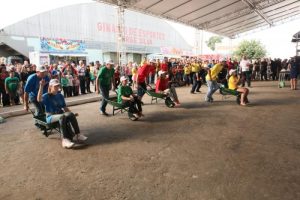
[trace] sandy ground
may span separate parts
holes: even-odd
[[[147,103],[143,108],[145,117],[136,122],[130,121],[125,114],[107,117],[101,116],[98,111],[99,103],[91,103],[70,108],[80,114],[78,119],[82,132],[89,136],[88,147],[78,150],[66,150],[62,148],[58,133],[46,138],[34,127],[31,115],[9,118],[7,122],[0,125],[0,199],[41,199],[93,199],[174,200],[178,199],[217,200],[258,200],[262,199],[279,200],[293,200],[300,199],[300,92],[277,88],[277,82],[254,82],[249,99],[252,105],[248,107],[238,106],[233,98],[223,100],[217,92],[214,96],[215,103],[204,103],[205,86],[200,94],[189,94],[189,88],[177,88],[182,104],[180,108],[167,108],[162,101],[151,105],[148,97],[143,100]],[[112,112],[109,105],[107,111]]]

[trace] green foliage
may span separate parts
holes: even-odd
[[[244,55],[246,55],[248,59],[259,59],[265,57],[266,53],[266,49],[265,48],[260,42],[261,41],[251,40],[252,41],[243,40],[239,45],[237,49],[234,53],[234,56],[238,58],[239,59]]]
[[[208,41],[206,41],[207,46],[212,50],[214,51],[215,49],[215,44],[217,43],[221,43],[223,38],[219,36],[213,36],[211,37],[210,37]]]

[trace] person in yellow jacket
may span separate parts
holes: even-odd
[[[240,80],[238,76],[237,78],[237,74],[235,69],[231,69],[229,72],[230,77],[228,83],[228,88],[232,90],[235,90],[241,93],[241,101],[240,105],[245,106],[248,102],[249,104],[248,100],[247,95],[248,97],[249,90],[246,88],[242,87],[238,87],[238,84]]]
[[[215,64],[210,70],[209,68],[206,76],[206,80],[208,88],[205,100],[207,102],[213,102],[213,100],[212,96],[219,88],[217,81],[217,77],[221,70],[222,70],[226,63],[226,61],[225,60],[220,63]]]
[[[191,66],[188,62],[186,65],[185,63],[184,69],[184,73],[185,87],[186,85],[190,86],[191,80],[190,81]]]
[[[190,92],[191,94],[195,94],[195,90],[196,92],[200,92],[201,83],[200,70],[201,67],[197,60],[196,60],[192,63],[191,67],[192,65],[192,74],[193,84],[192,88]]]

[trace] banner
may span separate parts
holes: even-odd
[[[86,47],[84,42],[80,40],[73,40],[57,38],[58,39],[44,38],[40,38],[41,50],[43,52],[48,52],[67,53],[81,53],[85,51]]]

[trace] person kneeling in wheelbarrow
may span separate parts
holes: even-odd
[[[74,140],[79,142],[84,141],[88,138],[80,133],[78,123],[76,118],[77,114],[72,113],[66,105],[63,95],[59,92],[60,82],[56,79],[52,79],[49,83],[48,93],[42,94],[44,85],[45,85],[45,81],[41,79],[40,83],[37,100],[38,102],[42,102],[45,106],[46,114],[46,119],[47,123],[52,123],[59,122],[61,132],[63,136],[62,143],[62,148],[71,148],[75,146]],[[74,134],[71,129],[71,125],[74,128]]]
[[[168,96],[168,97],[172,97],[176,106],[179,106],[180,104],[175,87],[172,84],[172,82],[170,82],[168,77],[167,76],[167,72],[163,71],[159,71],[158,74],[158,76],[156,84],[155,92],[158,93],[162,93]]]
[[[130,86],[127,85],[127,78],[124,76],[122,76],[120,80],[121,82],[121,84],[118,89],[118,103],[122,104],[125,107],[129,107],[129,112],[133,113],[134,117],[138,118],[145,115],[142,114],[142,109],[141,102],[138,97],[137,95],[133,94],[133,92]]]
[[[229,76],[230,76],[228,83],[228,85],[229,89],[234,90],[235,90],[241,93],[241,100],[240,105],[244,106],[248,103],[249,103],[247,96],[248,96],[249,90],[248,88],[240,87],[238,86],[240,78],[238,77],[235,69],[231,69],[229,72]]]

